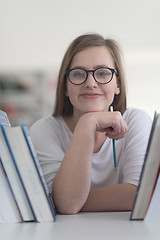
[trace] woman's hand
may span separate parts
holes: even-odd
[[[105,132],[105,135],[110,138],[118,140],[124,137],[128,130],[128,128],[120,112],[117,111],[113,112],[97,112],[87,113],[81,117],[90,122],[90,124],[94,124],[95,126],[95,131],[101,132]]]

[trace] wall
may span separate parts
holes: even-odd
[[[160,96],[159,92],[160,86],[160,32],[159,28],[160,18],[160,4],[159,0],[136,0],[132,1],[124,0],[111,0],[113,1],[101,0],[97,1],[85,0],[78,1],[74,0],[4,0],[0,0],[0,73],[8,73],[20,71],[40,71],[45,73],[52,72],[54,81],[55,81],[61,60],[66,49],[72,39],[83,33],[90,32],[97,32],[106,37],[108,36],[116,39],[120,44],[124,53],[126,71],[128,86],[128,106],[142,108],[148,112],[152,117],[154,110],[160,110]],[[48,100],[51,107],[44,111],[41,115],[50,113],[53,106],[52,99],[53,90]]]

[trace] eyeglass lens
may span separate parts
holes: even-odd
[[[113,74],[111,70],[107,68],[101,68],[91,71],[93,70],[87,70],[89,71],[82,69],[80,69],[76,68],[78,69],[73,69],[69,72],[69,76],[68,76],[70,81],[74,84],[81,84],[87,80],[88,74],[90,72],[94,73],[93,74],[94,79],[98,82],[101,83],[105,83],[103,84],[110,82],[112,78]]]

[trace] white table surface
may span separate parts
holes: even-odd
[[[96,213],[80,213],[76,215],[57,215],[56,222],[52,223],[30,223],[8,224],[0,224],[0,240],[42,240],[40,239],[48,240],[60,240],[64,239],[87,240],[93,239],[99,240],[103,239],[114,240],[114,239],[119,240],[144,240],[160,240],[160,223],[147,223],[143,221],[129,221],[130,212],[98,212]]]

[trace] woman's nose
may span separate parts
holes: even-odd
[[[93,74],[94,73],[90,72],[88,74],[87,80],[85,82],[85,86],[89,88],[94,88],[98,86],[98,85],[93,76]]]

